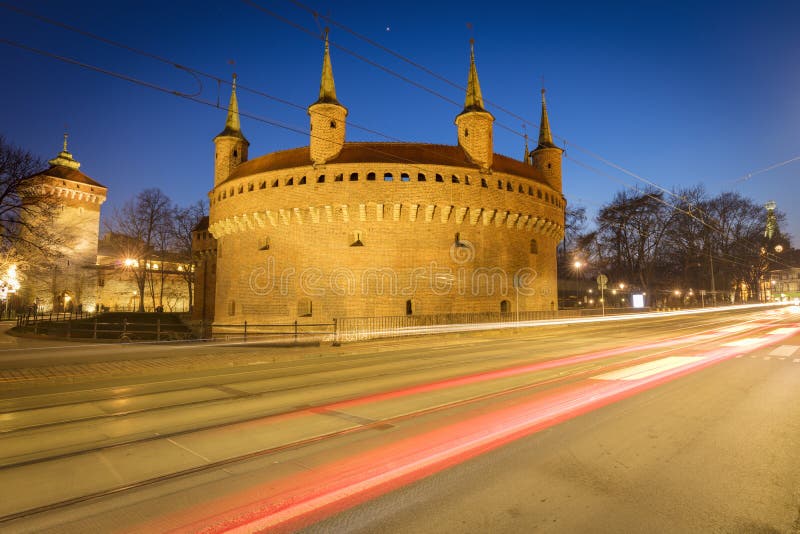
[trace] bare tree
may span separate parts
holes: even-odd
[[[45,167],[44,162],[29,152],[7,143],[4,137],[0,135],[0,251],[15,251],[23,254],[35,251],[51,257],[60,253],[58,249],[62,241],[49,223],[54,220],[59,205],[43,186],[41,179],[37,176]]]
[[[115,209],[107,224],[107,229],[114,234],[111,240],[114,247],[126,260],[126,267],[130,269],[138,288],[139,303],[138,311],[143,312],[146,287],[150,283],[151,295],[155,308],[155,293],[153,287],[153,273],[158,271],[152,267],[157,260],[163,259],[163,254],[167,247],[166,238],[172,215],[172,205],[170,200],[158,187],[141,191],[134,199],[127,202],[119,209]]]
[[[179,272],[187,285],[189,302],[189,311],[193,310],[194,296],[194,284],[195,276],[192,249],[192,232],[206,214],[206,207],[204,202],[200,201],[185,208],[176,207],[172,221],[172,233],[176,260],[179,264]]]

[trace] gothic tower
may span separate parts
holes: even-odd
[[[471,51],[470,64],[464,110],[455,119],[458,135],[458,143],[472,162],[481,167],[482,171],[488,171],[492,165],[493,155],[493,125],[494,117],[484,109],[482,96],[475,64],[474,47],[474,40],[470,40]]]
[[[35,217],[26,221],[28,229],[46,223],[62,240],[55,245],[59,253],[31,262],[21,293],[24,302],[29,304],[34,302],[46,309],[57,311],[93,311],[97,302],[98,286],[97,256],[101,205],[106,200],[107,188],[78,170],[81,165],[67,149],[67,136],[65,133],[62,151],[53,159],[49,161],[49,168],[31,177],[32,183],[37,183],[52,205],[57,208],[52,219],[38,220],[39,215],[23,213],[23,218]]]
[[[551,187],[559,192],[562,192],[562,149],[558,148],[553,142],[549,124],[545,96],[545,88],[541,89],[541,114],[539,138],[537,147],[531,154],[534,164],[541,172],[546,181]]]
[[[348,110],[337,101],[329,49],[328,33],[326,29],[323,65],[318,100],[307,108],[310,119],[310,157],[315,165],[320,165],[335,158],[341,151],[345,141],[345,129]]]
[[[223,131],[214,138],[215,148],[215,176],[214,185],[216,186],[225,181],[237,166],[248,159],[248,151],[249,143],[241,131],[237,97],[236,92],[236,77],[234,73],[231,94],[226,122]]]

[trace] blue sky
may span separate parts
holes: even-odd
[[[787,215],[787,231],[800,238],[800,160],[742,180],[748,174],[800,156],[800,2],[524,2],[339,2],[306,0],[312,9],[429,69],[459,87],[438,79],[363,41],[339,26],[331,25],[332,57],[338,97],[349,110],[348,121],[399,140],[455,144],[454,119],[463,104],[471,36],[476,39],[476,59],[484,97],[495,118],[495,152],[516,157],[523,155],[523,117],[532,138],[538,128],[540,79],[545,78],[552,131],[567,149],[563,184],[568,202],[594,211],[624,187],[645,184],[597,159],[593,154],[667,188],[704,185],[711,194],[735,189],[761,203],[774,199]],[[107,212],[146,187],[159,187],[181,205],[204,199],[213,182],[213,138],[224,126],[225,111],[16,48],[0,41],[0,135],[48,160],[58,153],[66,124],[70,137],[70,149],[86,173],[110,188]],[[305,107],[317,98],[323,48],[318,33],[327,24],[288,0],[137,2],[11,0],[10,4],[226,80],[236,71],[241,85]],[[0,38],[111,70],[172,91],[190,93],[207,102],[226,104],[230,88],[213,81],[0,7]],[[251,143],[250,157],[307,144],[308,119],[305,111],[243,90],[239,94],[241,112],[286,125],[286,129],[243,117],[242,128]],[[347,140],[386,140],[382,136],[350,126]],[[412,81],[417,87],[346,52],[339,46]]]

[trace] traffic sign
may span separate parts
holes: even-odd
[[[598,289],[602,290],[605,289],[608,281],[608,277],[603,274],[599,274],[596,280],[598,285]]]

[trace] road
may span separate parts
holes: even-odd
[[[6,380],[0,392],[0,530],[14,532],[197,532],[246,531],[371,532],[800,532],[800,310],[791,306],[651,317],[643,320],[581,323],[331,347],[280,349],[240,345],[102,346],[57,348],[28,342],[0,353],[0,375]]]

